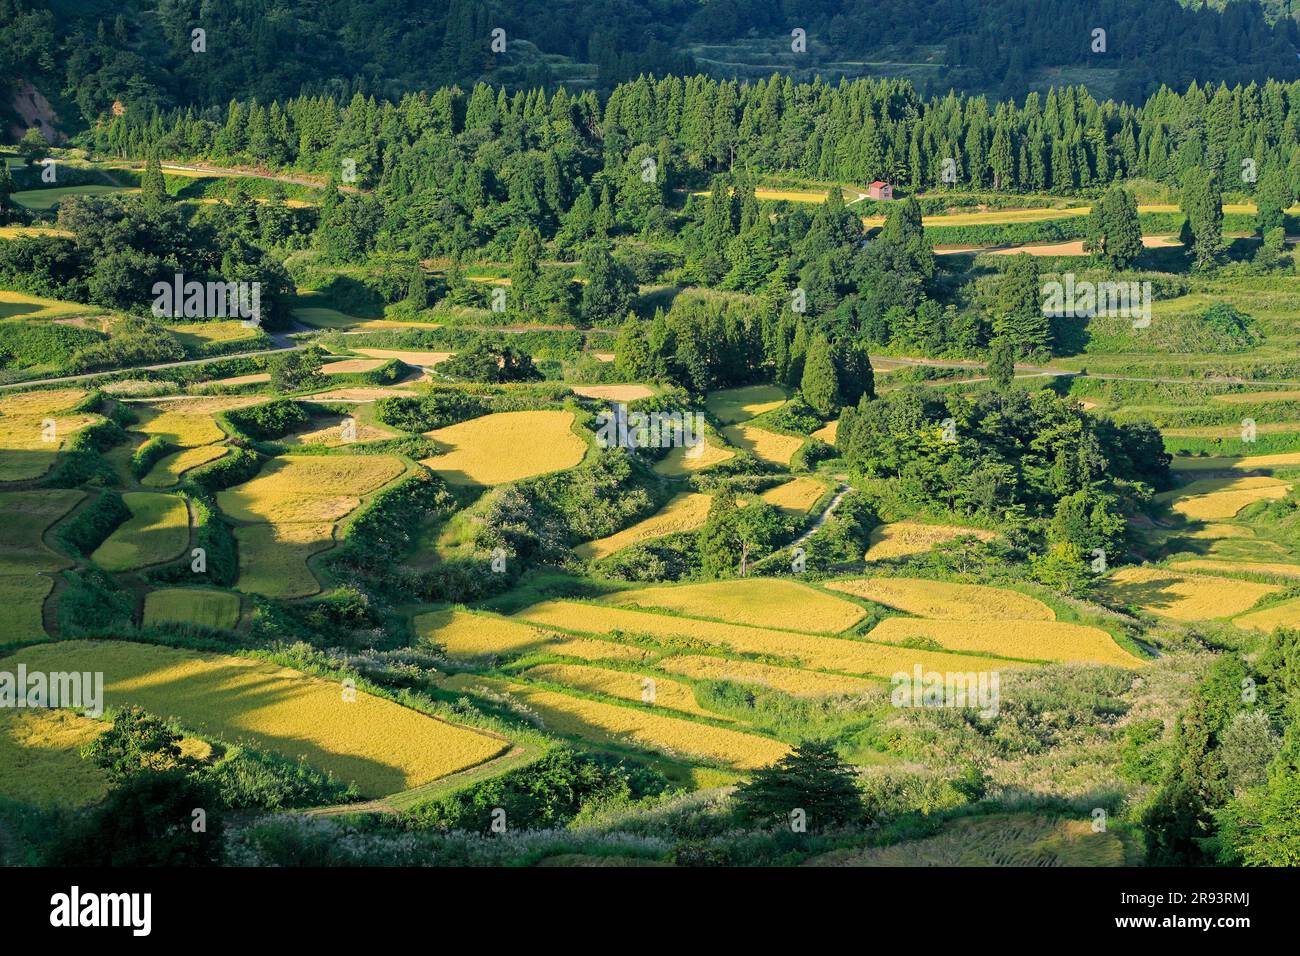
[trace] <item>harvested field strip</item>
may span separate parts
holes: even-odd
[[[448,447],[448,451],[420,462],[450,483],[461,485],[495,485],[571,468],[581,463],[587,451],[586,442],[572,431],[574,414],[566,411],[522,411],[491,414],[427,433],[428,437]]]
[[[621,606],[664,609],[691,616],[713,618],[752,626],[833,633],[849,629],[866,615],[865,610],[858,605],[794,581],[764,578],[647,588],[621,592],[605,598],[602,602]]]
[[[571,386],[573,392],[577,395],[592,399],[614,402],[629,402],[653,396],[656,392],[647,386],[639,384],[615,384],[611,385],[579,385]]]
[[[768,463],[783,466],[788,466],[793,455],[804,444],[804,439],[771,431],[749,424],[726,425],[722,433],[729,443]]]
[[[1055,621],[1056,615],[1050,607],[1033,597],[1003,588],[909,578],[877,578],[833,581],[824,585],[829,589],[868,599],[876,603],[922,617],[937,620],[991,621],[1020,620]]]
[[[90,557],[93,561],[107,571],[130,571],[171,560],[179,556],[189,544],[189,512],[184,498],[153,492],[128,492],[121,497],[132,515],[108,537]]]
[[[521,675],[532,681],[541,681],[573,688],[578,690],[645,704],[656,711],[661,709],[733,723],[735,719],[709,711],[700,706],[690,685],[660,677],[586,665],[568,664],[545,664],[530,668]]]
[[[169,588],[150,592],[146,596],[143,614],[143,626],[148,627],[163,624],[190,624],[219,629],[233,629],[238,622],[240,611],[240,601],[237,595],[225,592],[201,588]]]
[[[1001,655],[1023,659],[1056,662],[1085,662],[1137,668],[1142,662],[1121,649],[1107,632],[1098,628],[1070,623],[1040,620],[966,621],[892,617],[881,622],[868,634],[871,639],[889,643],[903,643],[930,640],[947,650]]]
[[[419,643],[439,647],[449,656],[457,659],[472,660],[536,653],[549,653],[589,660],[643,660],[650,654],[643,649],[610,641],[570,636],[546,630],[528,623],[491,614],[448,609],[420,614],[413,619],[412,625]]]
[[[687,719],[664,716],[642,706],[625,706],[576,697],[524,684],[493,680],[470,675],[456,675],[443,683],[450,689],[471,691],[478,686],[510,694],[540,716],[548,731],[589,741],[596,744],[613,744],[660,752],[679,758],[698,760],[738,769],[752,769],[772,763],[789,751],[786,744],[766,737],[708,725]]]
[[[1115,603],[1137,607],[1154,614],[1182,621],[1211,620],[1236,616],[1248,610],[1263,597],[1281,590],[1279,586],[1201,575],[1186,574],[1164,569],[1145,567],[1122,567],[1113,572],[1104,582],[1104,594]]]
[[[134,704],[162,717],[174,717],[183,726],[232,741],[247,739],[258,747],[333,773],[341,782],[355,782],[364,797],[378,797],[404,790],[491,759],[508,747],[507,742],[427,716],[363,692],[346,701],[338,683],[309,677],[301,672],[258,660],[125,642],[66,641],[26,648],[3,661],[3,665],[25,663],[30,671],[103,671],[106,706]]]
[[[0,416],[26,417],[53,415],[67,412],[88,396],[86,390],[68,389],[40,390],[7,394],[0,398]]]
[[[931,670],[960,671],[1027,666],[1012,662],[997,662],[987,657],[920,650],[868,642],[679,617],[569,601],[547,601],[519,612],[516,618],[568,630],[599,634],[648,635],[659,641],[689,648],[725,648],[734,653],[770,656],[787,659],[805,667],[848,674],[888,676],[918,664]]]
[[[762,686],[798,697],[818,697],[860,694],[879,686],[879,681],[825,674],[804,669],[781,667],[705,655],[685,655],[664,658],[655,665],[660,669],[699,680],[724,681]]]
[[[649,517],[608,537],[581,544],[574,548],[575,555],[585,560],[600,560],[629,546],[670,534],[697,530],[704,525],[712,498],[706,493],[681,493],[669,500],[662,509]]]
[[[1223,457],[1174,457],[1171,466],[1176,471],[1232,470],[1247,471],[1287,467],[1300,468],[1300,452],[1250,456],[1237,458]],[[1294,430],[1298,425],[1288,423],[1288,430]],[[1264,426],[1260,426],[1259,431],[1265,431]]]
[[[42,489],[0,493],[0,574],[14,574],[56,570],[68,567],[73,562],[45,546],[43,537],[46,530],[75,507],[86,495],[81,490]]]
[[[436,365],[450,357],[455,353],[442,351],[398,350],[371,348],[358,348],[351,351],[374,358],[386,360],[396,359],[414,367],[427,367]]]
[[[186,449],[166,456],[158,461],[140,483],[146,487],[162,488],[176,485],[186,471],[222,457],[230,451],[228,447],[215,444]]]
[[[895,559],[928,552],[939,544],[965,536],[970,536],[986,542],[996,540],[999,536],[994,532],[983,529],[948,525],[927,524],[913,521],[900,521],[879,526],[872,531],[865,559],[869,561]]]

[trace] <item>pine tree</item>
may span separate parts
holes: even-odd
[[[821,416],[828,419],[839,409],[841,402],[840,386],[831,345],[825,336],[820,334],[814,337],[809,347],[804,365],[800,388],[804,400]]]
[[[167,198],[165,183],[157,150],[152,150],[147,158],[145,167],[140,179],[142,200],[148,205],[159,205],[165,202]]]
[[[419,311],[428,307],[428,295],[427,282],[424,270],[418,258],[412,265],[405,302],[414,310]]]
[[[863,805],[854,769],[843,761],[830,741],[805,741],[774,764],[755,771],[751,780],[737,789],[733,797],[738,818],[745,824],[790,825],[798,818],[811,831],[818,831],[860,821]]]
[[[998,389],[1004,391],[1011,385],[1014,379],[1014,349],[1005,337],[997,337],[990,344],[987,374],[993,385]]]
[[[1217,175],[1212,172],[1193,168],[1186,173],[1182,205],[1191,239],[1191,248],[1195,269],[1202,271],[1214,268],[1221,257],[1223,245],[1223,219],[1221,191]]]
[[[1050,323],[1042,308],[1041,290],[1038,261],[1032,256],[1024,253],[1014,256],[999,283],[993,305],[994,313],[992,322],[994,334],[1005,339],[1017,357],[1024,357],[1039,352],[1050,351],[1051,333]]]

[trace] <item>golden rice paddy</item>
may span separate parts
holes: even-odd
[[[705,404],[709,412],[724,424],[729,424],[744,421],[780,407],[785,403],[787,396],[785,390],[773,385],[756,385],[710,392],[706,397]]]
[[[1160,568],[1144,567],[1124,567],[1114,571],[1104,582],[1104,593],[1117,604],[1136,606],[1153,614],[1184,621],[1209,620],[1236,616],[1248,610],[1263,597],[1281,590],[1277,585],[1261,584],[1210,576],[1186,574]]]
[[[436,365],[449,358],[456,353],[444,351],[412,350],[398,350],[371,348],[359,348],[351,350],[368,357],[386,360],[399,360],[409,365],[420,367],[428,367]]]
[[[991,621],[1031,620],[1054,621],[1057,617],[1051,608],[1035,598],[1005,588],[908,578],[877,578],[834,581],[826,584],[826,588],[856,596],[921,617],[937,620]]]
[[[1300,565],[1292,563],[1274,563],[1231,560],[1190,559],[1170,563],[1170,567],[1180,570],[1220,572],[1224,573],[1241,572],[1271,575],[1292,578],[1300,578]]]
[[[341,447],[346,445],[386,440],[395,437],[398,433],[386,427],[353,419],[350,434],[345,438],[344,426],[348,419],[348,416],[335,416],[328,419],[319,419],[314,423],[316,427],[286,437],[283,442],[287,445],[321,445],[327,447]]]
[[[491,614],[449,609],[420,614],[413,619],[412,626],[420,642],[441,647],[450,658],[469,660],[543,652],[589,660],[643,660],[648,652],[638,648],[614,642],[559,634],[527,623]]]
[[[242,592],[284,599],[305,597],[318,593],[322,588],[306,563],[311,556],[333,546],[333,524],[287,524],[254,524],[236,528],[233,532],[238,546],[239,574],[237,587]]]
[[[653,471],[666,477],[683,477],[695,472],[703,470],[735,457],[735,451],[719,444],[713,436],[705,434],[697,444],[691,447],[673,447],[654,467]]]
[[[67,710],[51,709],[25,710],[0,709],[0,772],[0,797],[35,806],[79,807],[95,803],[108,794],[111,782],[107,772],[91,761],[82,759],[79,752],[109,726],[105,723]]]
[[[45,416],[66,412],[80,403],[88,394],[84,389],[67,389],[41,390],[9,394],[0,398],[0,416],[8,417]]]
[[[658,608],[691,616],[711,618],[755,626],[831,633],[846,630],[862,619],[866,612],[858,605],[794,581],[778,578],[750,578],[728,581],[646,588],[616,593],[604,599],[606,603],[629,607]]]
[[[491,414],[427,433],[429,437],[448,447],[448,451],[421,462],[451,484],[496,485],[571,468],[579,464],[587,452],[587,443],[571,430],[575,416],[569,411],[524,411]]]
[[[216,501],[223,512],[239,521],[281,523],[321,523],[337,520],[355,509],[363,496],[377,490],[403,473],[406,468],[398,457],[383,455],[285,455],[270,461],[257,477],[241,485],[219,492]]]
[[[573,696],[523,684],[494,681],[472,675],[457,675],[444,682],[444,686],[457,690],[471,690],[478,685],[509,693],[539,715],[548,731],[601,744],[616,744],[665,753],[671,756],[714,763],[740,770],[757,768],[772,763],[786,753],[789,748],[784,743],[757,735],[713,726],[682,718],[665,716],[643,707],[622,706]]]
[[[25,663],[30,671],[87,670],[104,672],[105,703],[109,706],[133,704],[159,716],[175,718],[182,726],[231,741],[241,740],[334,774],[342,782],[355,782],[364,797],[382,797],[488,761],[508,747],[508,742],[438,720],[359,690],[350,701],[339,683],[310,677],[301,672],[255,659],[201,653],[161,646],[121,642],[64,641],[27,648],[4,660],[5,664]]]
[[[220,629],[233,629],[238,622],[240,613],[240,601],[237,595],[225,592],[201,588],[168,588],[150,592],[146,595],[142,620],[145,627],[166,624],[191,624]]]
[[[93,561],[106,571],[129,571],[164,562],[178,557],[189,545],[190,530],[188,508],[183,498],[154,492],[129,492],[121,497],[132,516],[116,528],[91,556]]]
[[[629,546],[671,534],[698,530],[704,525],[712,498],[705,493],[680,493],[668,501],[661,510],[643,520],[608,537],[581,544],[574,548],[575,555],[584,560],[600,560]]]
[[[1209,521],[1231,518],[1248,505],[1258,501],[1284,498],[1291,487],[1289,483],[1267,477],[1244,477],[1231,479],[1201,479],[1173,491],[1157,495],[1154,500],[1170,503],[1172,510],[1192,520]]]
[[[101,419],[97,415],[85,414],[56,416],[52,414],[19,414],[6,412],[0,415],[0,481],[19,481],[42,477],[54,464],[60,451],[80,430]]]
[[[655,665],[660,669],[699,680],[726,681],[770,688],[796,697],[822,697],[860,694],[876,686],[877,682],[867,679],[826,674],[803,669],[776,666],[704,655],[685,655],[664,658]]]
[[[517,613],[516,618],[547,626],[595,634],[628,635],[648,635],[658,641],[686,649],[726,649],[734,653],[771,656],[786,659],[805,667],[848,674],[888,676],[919,664],[927,670],[964,671],[1022,666],[979,656],[907,648],[876,643],[650,613],[609,606],[559,600],[540,603]]]
[[[864,558],[869,561],[896,559],[928,552],[937,545],[965,536],[970,536],[986,542],[995,540],[999,537],[996,533],[983,529],[946,525],[928,524],[911,521],[898,521],[879,526],[872,531],[868,550]]]
[[[192,412],[154,408],[142,405],[135,405],[140,421],[132,426],[132,430],[158,437],[182,448],[191,448],[215,443],[225,438],[225,434],[213,418],[211,412]]]
[[[1251,612],[1234,618],[1233,623],[1239,627],[1268,632],[1280,627],[1294,628],[1300,626],[1300,598],[1295,598],[1265,609]]]
[[[159,460],[141,482],[146,487],[171,487],[178,483],[184,473],[198,466],[222,457],[230,451],[227,446],[214,444],[184,449],[166,456]]]
[[[347,359],[326,364],[320,370],[327,375],[353,374],[371,371],[384,365],[386,360],[382,359],[366,359]]]
[[[839,423],[838,418],[811,433],[811,437],[816,438],[830,445],[834,445],[837,439]]]
[[[760,499],[786,512],[798,514],[805,514],[826,494],[828,485],[824,482],[812,477],[802,476],[767,490],[760,494]]]
[[[1174,457],[1171,464],[1172,469],[1176,471],[1205,471],[1232,470],[1249,471],[1273,468],[1290,467],[1300,467],[1300,452],[1238,457]],[[1286,423],[1291,430],[1295,428],[1295,423]]]
[[[924,639],[932,640],[947,650],[1000,655],[1024,659],[1057,662],[1086,662],[1131,667],[1139,667],[1140,661],[1121,649],[1107,632],[1099,628],[1070,623],[1041,620],[968,621],[891,617],[880,622],[868,635],[871,639],[889,643],[902,643]]]
[[[530,668],[521,675],[531,680],[556,684],[590,693],[594,693],[690,715],[706,717],[733,723],[733,718],[713,713],[700,706],[690,685],[656,676],[579,664],[545,664]]]
[[[92,307],[72,302],[45,298],[8,290],[0,290],[0,319],[14,318],[48,320],[94,311]]]
[[[801,437],[786,435],[770,431],[751,424],[735,424],[724,427],[723,434],[729,443],[768,463],[783,466],[788,466],[793,455],[805,442]]]

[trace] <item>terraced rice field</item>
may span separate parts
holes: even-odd
[[[615,642],[570,636],[543,629],[524,622],[491,614],[449,609],[424,613],[415,617],[412,622],[414,632],[421,643],[440,647],[452,658],[470,660],[544,652],[587,660],[643,660],[648,654],[644,650]]]
[[[1262,610],[1250,612],[1235,618],[1232,622],[1239,627],[1268,632],[1280,627],[1294,628],[1300,625],[1300,598],[1295,598]]]
[[[1169,566],[1177,570],[1202,571],[1225,573],[1239,572],[1273,575],[1290,578],[1300,578],[1300,565],[1292,563],[1277,563],[1204,559],[1192,559],[1170,562]]]
[[[363,497],[377,490],[403,473],[406,468],[398,457],[385,455],[286,455],[269,461],[259,475],[246,483],[217,493],[217,503],[223,512],[238,521],[281,524],[294,523],[319,524],[338,520],[356,508]]]
[[[717,439],[706,434],[701,442],[691,448],[681,447],[671,448],[668,452],[654,467],[655,472],[666,477],[684,477],[735,457],[735,451],[718,443]]]
[[[69,196],[99,196],[127,192],[138,192],[139,190],[126,187],[93,184],[89,185],[44,188],[14,192],[10,197],[15,203],[33,211],[50,211],[63,199]]]
[[[833,446],[837,440],[839,420],[837,419],[812,432],[811,437],[819,439]]]
[[[0,643],[39,639],[46,637],[42,621],[42,608],[54,585],[52,578],[31,572],[24,574],[0,574],[0,606],[5,609],[3,626],[0,630]]]
[[[384,359],[345,359],[325,364],[322,368],[323,375],[355,374],[372,371],[387,363]]]
[[[654,390],[644,385],[638,384],[614,384],[612,385],[579,385],[571,386],[573,392],[577,395],[587,398],[612,402],[630,402],[651,397],[655,394]]]
[[[187,471],[222,457],[229,452],[229,447],[214,444],[185,449],[166,456],[159,460],[140,483],[146,487],[161,488],[175,486]]]
[[[334,546],[333,524],[285,524],[254,524],[236,528],[234,532],[238,547],[239,570],[238,589],[243,592],[284,599],[300,598],[318,593],[322,588],[307,564],[308,557]]]
[[[782,389],[773,385],[755,385],[711,392],[706,396],[705,403],[707,410],[723,424],[742,422],[779,407],[785,403],[788,394]]]
[[[791,514],[806,514],[826,493],[828,489],[826,483],[814,478],[803,476],[762,492],[759,496],[765,502]]]
[[[933,641],[946,650],[985,654],[995,654],[1022,659],[1057,662],[1084,662],[1130,667],[1140,666],[1140,661],[1120,648],[1109,634],[1099,628],[1070,623],[1040,620],[970,621],[891,617],[880,622],[867,636],[873,640],[899,644],[924,640]]]
[[[449,448],[446,452],[420,462],[450,483],[461,485],[496,485],[571,468],[581,463],[587,451],[587,443],[572,431],[574,414],[566,411],[526,411],[495,413],[427,433],[428,437]]]
[[[58,453],[77,432],[100,419],[97,415],[68,412],[85,398],[87,393],[77,388],[18,393],[0,398],[0,481],[15,481],[35,479],[45,474],[57,460]]]
[[[165,562],[178,557],[189,545],[190,530],[188,509],[184,500],[176,496],[152,492],[128,492],[121,497],[132,515],[108,537],[90,557],[93,561],[106,571],[130,571]]]
[[[983,529],[946,525],[927,524],[913,521],[898,521],[879,526],[872,531],[865,559],[869,561],[898,559],[925,553],[933,549],[936,545],[965,536],[970,536],[986,542],[995,540],[999,537],[996,533]]]
[[[343,425],[349,416],[331,416],[315,419],[307,430],[295,433],[283,439],[284,444],[291,446],[300,445],[322,445],[326,447],[340,447],[346,445],[386,440],[395,437],[398,433],[386,427],[353,419],[351,437],[345,438]]]
[[[659,752],[677,757],[717,764],[739,770],[753,769],[772,763],[786,753],[789,748],[784,743],[753,734],[713,726],[682,718],[665,716],[643,707],[625,706],[577,697],[524,684],[496,681],[471,675],[456,675],[443,683],[448,689],[472,691],[476,686],[507,693],[541,716],[549,732],[575,737],[598,744],[612,744]]]
[[[0,776],[0,798],[35,806],[81,807],[95,803],[108,794],[111,782],[107,772],[80,756],[80,749],[94,740],[109,725],[66,710],[21,710],[0,708],[0,766],[6,770]]]
[[[183,726],[230,741],[247,740],[255,746],[333,773],[341,782],[355,782],[364,797],[383,797],[476,765],[499,755],[509,743],[466,728],[455,726],[360,691],[352,701],[345,700],[339,684],[259,660],[126,642],[65,641],[29,647],[0,662],[0,667],[24,662],[30,671],[90,670],[104,672],[105,704],[112,707],[133,703],[152,713],[176,719]]]
[[[181,448],[193,448],[218,442],[226,437],[224,432],[212,417],[212,412],[204,410],[188,411],[136,404],[135,409],[140,419],[130,429],[155,437],[159,437]]]
[[[1173,511],[1191,520],[1210,521],[1232,518],[1246,506],[1257,501],[1285,498],[1291,487],[1290,483],[1268,477],[1243,477],[1226,479],[1203,479],[1195,481],[1181,488],[1155,496],[1156,501],[1169,503]]]
[[[219,629],[232,629],[238,624],[241,603],[237,594],[201,588],[170,588],[150,592],[146,595],[143,613],[143,623],[146,627],[164,624],[190,624]]]
[[[73,302],[45,298],[9,290],[0,290],[0,319],[20,318],[25,319],[54,319],[86,314],[96,311],[93,307]]]
[[[165,326],[188,352],[200,351],[210,345],[231,342],[260,339],[263,335],[258,327],[246,325],[241,320],[218,321],[209,319],[208,321],[170,324]]]
[[[1117,867],[1131,864],[1123,840],[1113,830],[1094,834],[1090,820],[1067,820],[1032,814],[999,814],[988,816],[959,818],[947,824],[938,835],[882,847],[836,850],[809,861],[810,866],[894,867],[1049,867],[1064,866],[1087,867]]]
[[[1004,588],[908,578],[877,578],[834,581],[826,584],[827,588],[867,599],[876,603],[922,617],[937,620],[996,621],[1054,621],[1057,617],[1051,608],[1035,598]]]
[[[584,560],[600,560],[629,546],[675,533],[695,531],[704,525],[712,498],[709,494],[691,492],[678,494],[669,500],[662,509],[649,517],[608,537],[581,544],[574,548],[575,555]]]
[[[720,657],[699,655],[683,655],[664,658],[655,665],[660,669],[699,680],[726,681],[769,688],[797,697],[817,697],[858,695],[881,686],[878,681],[820,673],[804,669],[781,667]]]
[[[43,489],[0,493],[0,574],[26,574],[42,571],[51,571],[69,567],[71,562],[45,545],[43,538],[46,529],[72,510],[85,496],[85,492],[69,489]]]
[[[1232,404],[1250,404],[1266,402],[1300,401],[1300,390],[1267,390],[1263,391],[1252,391],[1229,393],[1212,396],[1212,400]]]
[[[661,709],[733,723],[733,718],[714,713],[700,706],[691,685],[656,676],[579,664],[545,664],[533,667],[523,672],[523,676],[534,682],[544,682],[642,704],[657,710]]]
[[[777,433],[749,424],[726,425],[722,433],[729,443],[747,452],[762,461],[775,465],[788,466],[793,455],[804,443],[803,438]]]
[[[1300,452],[1238,457],[1213,457],[1175,456],[1171,464],[1172,469],[1176,471],[1211,471],[1228,470],[1249,471],[1291,467],[1300,469]],[[1293,423],[1278,423],[1288,425],[1288,431],[1295,427]],[[1260,431],[1264,431],[1264,426],[1259,426]]]
[[[1203,575],[1187,574],[1153,567],[1124,567],[1113,571],[1104,584],[1104,594],[1115,603],[1140,608],[1154,614],[1182,621],[1211,620],[1232,617],[1244,613],[1265,596],[1281,590],[1278,586]]]
[[[728,581],[646,588],[616,593],[604,599],[606,603],[622,606],[669,610],[683,615],[716,619],[755,626],[830,633],[846,630],[862,619],[866,612],[858,605],[794,581],[776,578],[752,578]]]
[[[862,641],[672,616],[571,601],[547,601],[519,612],[514,618],[552,627],[594,634],[621,635],[643,635],[684,650],[699,649],[726,649],[733,653],[765,655],[786,659],[798,666],[860,676],[888,676],[921,665],[925,670],[960,671],[1003,669],[1020,666],[980,656],[915,649]]]

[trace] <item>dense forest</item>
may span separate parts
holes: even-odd
[[[728,78],[744,59],[810,77],[846,75],[846,63],[923,59],[942,68],[917,78],[928,96],[957,88],[1017,98],[1048,85],[1046,70],[1115,71],[1118,98],[1137,102],[1164,84],[1182,89],[1192,82],[1245,82],[1298,77],[1296,22],[1282,4],[1239,1],[1209,6],[1166,0],[1108,0],[1088,10],[1069,0],[888,0],[866,3],[861,0],[588,0],[421,3],[414,0],[243,0],[215,5],[182,0],[114,4],[96,0],[3,0],[0,4],[0,81],[26,79],[79,114],[61,117],[70,128],[95,122],[116,104],[132,114],[180,106],[207,107],[237,98],[280,99],[305,94],[346,100],[355,92],[395,99],[408,90],[485,81],[521,88],[571,83],[605,91],[644,72],[687,73],[709,62],[716,77]],[[696,60],[693,51],[704,46],[731,49],[724,61]],[[794,29],[806,31],[807,53],[792,50]],[[1097,29],[1106,31],[1104,52],[1094,49]],[[194,28],[203,30],[202,51],[195,51]],[[505,47],[492,48],[495,30]]]

